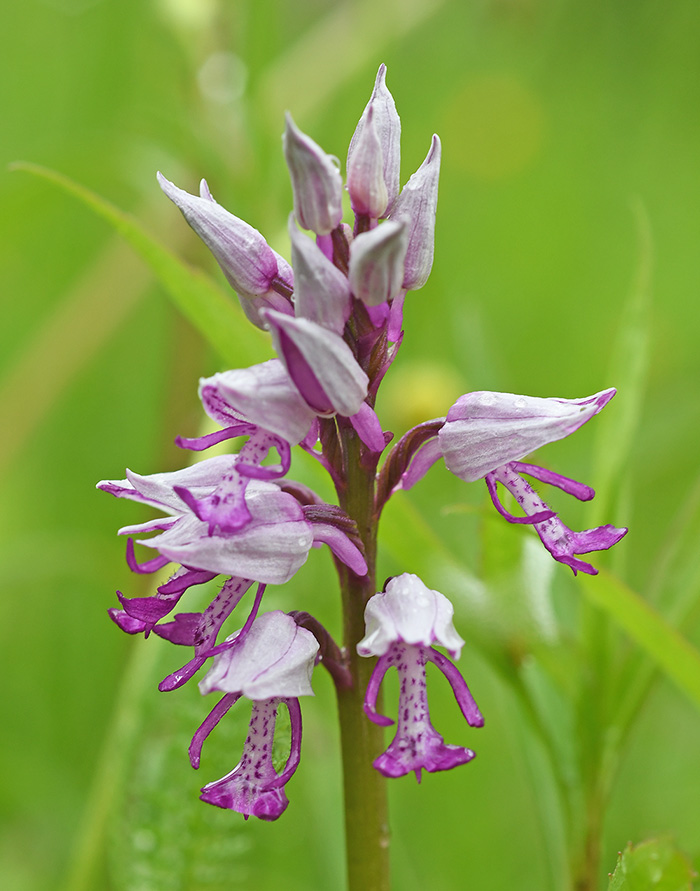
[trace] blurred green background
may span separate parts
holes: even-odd
[[[220,278],[215,265],[155,184],[156,168],[190,192],[205,175],[218,201],[265,233],[275,248],[289,256],[285,232],[292,197],[279,145],[284,111],[341,161],[382,60],[402,119],[402,183],[420,165],[434,131],[444,139],[435,264],[428,286],[407,300],[405,343],[379,402],[385,425],[399,434],[416,422],[443,414],[459,394],[477,388],[577,398],[623,382],[631,363],[640,365],[631,399],[644,401],[604,518],[554,496],[571,525],[611,522],[632,527],[611,567],[640,593],[674,565],[672,546],[682,532],[689,556],[698,553],[697,495],[687,501],[700,471],[700,308],[700,6],[696,0],[229,0],[28,0],[4,8],[0,65],[3,323],[0,327],[0,467],[4,508],[0,517],[0,651],[3,657],[0,811],[0,875],[7,891],[104,889],[342,888],[341,788],[331,684],[322,676],[307,708],[303,766],[289,787],[290,809],[276,825],[255,824],[197,802],[198,786],[224,774],[237,762],[246,718],[234,715],[210,743],[198,775],[186,764],[186,741],[207,710],[196,689],[158,695],[156,681],[175,666],[180,653],[122,636],[105,615],[117,588],[136,595],[149,582],[130,577],[115,530],[139,512],[94,490],[97,479],[122,477],[125,465],[145,473],[177,467],[174,434],[195,435],[201,423],[196,378],[222,368],[219,360],[176,312],[141,260],[99,218],[50,184],[6,165],[21,158],[59,170],[130,211],[178,254]],[[440,567],[440,542],[476,573],[485,564],[481,486],[468,487],[438,469],[389,516],[380,574],[411,569],[458,599],[459,629],[468,642],[462,667],[488,723],[481,733],[468,732],[439,682],[435,684],[434,719],[447,740],[475,747],[479,757],[469,768],[392,785],[395,888],[557,890],[558,824],[550,786],[540,778],[543,756],[502,669],[510,657],[524,672],[537,671],[536,635],[524,627],[517,583],[505,583],[501,615],[481,614]],[[601,882],[625,843],[666,832],[700,863],[700,713],[673,685],[662,679],[654,685],[627,739],[602,822]],[[270,594],[271,605],[310,610],[336,629],[338,612],[327,554],[315,554],[292,584]],[[594,484],[594,425],[546,452],[551,467]],[[554,567],[551,619],[558,640],[570,640],[581,596],[562,566]],[[625,334],[631,296],[649,285],[654,302],[631,344]],[[401,509],[421,515],[435,540],[402,537]],[[626,657],[638,651],[607,625],[602,633]],[[694,601],[686,611],[685,632],[700,644]],[[606,672],[596,671],[589,701],[605,698]],[[624,412],[624,388],[606,412]],[[682,590],[697,583],[689,558]],[[251,333],[251,350],[262,359],[265,350]]]

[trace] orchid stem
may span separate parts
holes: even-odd
[[[376,592],[376,553],[377,519],[375,515],[375,467],[363,467],[360,461],[361,447],[357,435],[349,424],[340,429],[346,474],[345,487],[339,487],[339,503],[356,523],[364,545],[368,574],[360,578],[345,567],[340,570],[344,623],[344,645],[353,686],[337,690],[341,737],[344,790],[348,891],[390,891],[388,808],[386,779],[371,765],[383,748],[383,728],[370,722],[363,712],[364,693],[376,660],[358,657],[356,646],[364,635],[364,609],[367,602]]]

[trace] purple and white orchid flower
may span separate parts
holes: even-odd
[[[235,467],[237,456],[216,456],[179,471],[143,476],[128,471],[126,481],[102,481],[97,487],[111,494],[156,506],[171,516],[161,519],[119,529],[119,534],[133,535],[156,532],[155,537],[136,540],[138,543],[157,550],[165,562],[174,562],[197,570],[254,579],[269,584],[282,584],[289,580],[306,560],[311,546],[317,541],[325,540],[340,559],[350,560],[352,570],[362,575],[367,571],[364,559],[352,541],[337,543],[327,532],[327,523],[317,524],[306,519],[304,509],[295,498],[272,483],[251,479],[245,493],[245,505],[249,515],[248,523],[232,531],[212,530],[209,522],[195,513],[195,506],[209,503],[230,475],[231,464]]]
[[[364,709],[366,714],[375,724],[392,725],[394,721],[375,712],[376,702],[380,686],[386,671],[392,666],[396,667],[400,685],[397,732],[387,750],[374,761],[374,767],[387,777],[400,777],[414,770],[420,783],[422,769],[432,772],[449,769],[468,762],[475,756],[471,749],[447,744],[431,724],[428,703],[425,671],[427,662],[433,662],[445,675],[452,687],[458,704],[469,725],[475,727],[483,726],[483,718],[463,678],[452,662],[434,649],[433,643],[445,647],[454,658],[458,659],[464,642],[454,629],[452,605],[444,595],[428,588],[416,575],[405,573],[389,580],[385,591],[374,595],[368,602],[365,612],[366,634],[356,647],[360,656],[379,656],[367,688]]]
[[[311,677],[319,646],[313,634],[295,623],[294,619],[279,610],[258,616],[249,627],[227,639],[228,647],[215,657],[213,665],[199,686],[203,694],[218,690],[225,694],[194,735],[189,751],[192,766],[198,769],[203,742],[231,706],[242,696],[252,701],[252,714],[241,760],[231,772],[221,779],[203,786],[201,797],[206,802],[241,813],[246,819],[251,816],[270,821],[279,818],[288,805],[285,787],[300,762],[302,729],[299,696],[312,696]],[[277,711],[284,704],[289,712],[291,727],[291,751],[284,769],[278,774],[271,759]]]

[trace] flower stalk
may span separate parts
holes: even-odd
[[[366,576],[360,577],[344,567],[339,568],[343,610],[343,641],[353,686],[338,689],[338,705],[342,751],[348,891],[360,891],[367,888],[389,891],[390,883],[387,781],[371,764],[383,748],[384,729],[368,721],[363,710],[364,695],[374,666],[374,660],[360,658],[355,647],[365,632],[364,613],[366,604],[376,591],[377,516],[375,509],[375,466],[363,467],[361,461],[361,442],[351,425],[344,425],[339,432],[346,474],[345,485],[338,487],[339,503],[356,523],[363,545],[368,571]]]

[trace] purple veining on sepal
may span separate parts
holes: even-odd
[[[446,648],[457,659],[465,641],[457,633],[452,622],[454,611],[451,603],[443,594],[427,587],[418,576],[409,572],[394,577],[387,583],[385,591],[377,593],[368,601],[365,611],[366,635],[357,645],[357,652],[362,656],[383,655],[392,643],[399,641],[428,647],[435,643]]]
[[[141,543],[157,550],[175,562],[220,574],[254,578],[268,584],[282,584],[290,579],[307,558],[313,539],[311,527],[304,519],[301,507],[293,497],[283,492],[273,484],[251,480],[246,491],[246,506],[251,514],[251,520],[237,532],[209,535],[208,524],[191,515],[182,519],[168,531],[150,539],[144,539]]]
[[[374,307],[395,299],[402,292],[404,276],[404,268],[408,247],[408,230],[405,223],[389,220],[381,225],[369,231],[358,234],[350,246],[349,281],[354,295],[368,306]]]
[[[350,196],[351,206],[356,216],[366,216],[375,221],[386,214],[388,203],[388,192],[385,180],[382,148],[378,129],[375,123],[375,114],[372,101],[370,101],[353,138],[348,152],[346,168],[347,189]]]
[[[383,176],[387,193],[387,203],[385,213],[390,211],[399,194],[400,182],[400,148],[401,126],[394,100],[386,85],[386,66],[382,63],[379,67],[373,91],[353,135],[348,152],[347,169],[350,170],[357,147],[362,142],[364,129],[371,109],[373,125],[377,134],[382,158]]]
[[[273,359],[245,369],[239,369],[223,372],[200,380],[200,397],[208,414],[221,425],[228,426],[235,417],[242,417],[257,426],[281,437],[293,445],[306,437],[315,421],[315,415],[299,394],[280,359]]]
[[[281,266],[278,255],[271,249],[261,234],[249,224],[229,213],[215,201],[204,182],[205,197],[194,196],[177,187],[158,172],[158,181],[165,194],[176,204],[189,224],[212,252],[230,284],[237,293],[247,315],[254,324],[260,324],[256,319],[259,309],[268,305],[281,309],[280,300],[285,301],[272,287],[275,282],[289,277],[288,265]],[[253,310],[245,305],[247,300],[257,301]],[[293,281],[285,282],[291,292]]]
[[[340,223],[342,218],[342,181],[336,160],[326,153],[309,137],[301,132],[287,112],[283,144],[285,158],[288,166],[292,183],[295,216],[303,228],[311,230],[318,235],[330,234]]]
[[[439,435],[446,464],[450,471],[468,483],[483,478],[488,473],[509,462],[517,461],[544,445],[566,437],[577,430],[601,410],[616,393],[612,388],[582,399],[541,398],[494,392],[473,392],[460,397],[450,409]]]
[[[351,302],[350,287],[347,278],[309,237],[300,232],[296,225],[293,214],[290,214],[288,228],[292,246],[292,259],[295,272],[295,283],[294,304],[296,316],[309,319],[338,334],[342,333],[351,312]]]
[[[349,347],[339,335],[307,319],[287,317],[268,310],[264,317],[269,323],[275,349],[284,363],[290,377],[307,404],[319,415],[331,415],[336,413],[348,417],[359,411],[367,393],[368,377],[359,366]]]
[[[433,266],[435,227],[441,152],[440,139],[434,134],[429,151],[422,165],[412,176],[401,192],[389,215],[389,219],[405,223],[408,231],[408,248],[406,256],[403,286],[406,290],[417,290],[425,284]]]

